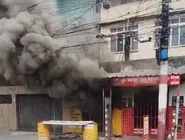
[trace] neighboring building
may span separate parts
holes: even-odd
[[[150,137],[156,137],[157,133],[158,107],[158,85],[153,84],[159,82],[159,67],[156,60],[156,50],[159,46],[159,34],[157,31],[160,27],[158,26],[159,20],[159,16],[161,12],[161,0],[150,0],[146,1],[134,0],[110,0],[104,2],[109,4],[110,8],[102,8],[100,18],[101,34],[107,35],[116,34],[120,32],[124,32],[132,31],[131,41],[130,46],[129,61],[125,61],[125,55],[129,55],[124,52],[125,39],[124,35],[121,42],[119,36],[114,36],[106,38],[110,51],[114,53],[114,58],[111,63],[112,63],[115,69],[107,68],[110,73],[110,78],[115,79],[118,77],[116,85],[113,81],[113,104],[114,108],[113,119],[113,130],[115,134],[125,136],[141,135],[143,132],[143,115],[149,115],[149,119]],[[171,31],[169,40],[169,74],[176,74],[181,76],[181,88],[180,92],[181,96],[181,109],[184,113],[185,100],[184,102],[184,91],[185,53],[185,25],[185,15],[184,0],[172,0],[170,3],[170,21]],[[176,96],[177,88],[169,85],[168,96],[168,119],[167,123],[168,127],[168,136],[171,136],[172,130],[173,110],[172,103]],[[184,138],[185,136],[184,124],[178,124],[178,138]],[[185,117],[182,112],[179,122],[185,121]],[[144,40],[148,40],[149,36],[153,39],[150,42],[140,43]],[[104,63],[110,63],[109,61]]]
[[[59,99],[53,99],[49,97],[45,94],[31,93],[24,87],[20,86],[0,86],[0,113],[1,111],[0,118],[0,129],[11,130],[19,130],[36,131],[37,129],[37,122],[45,120],[60,120],[62,117],[62,110],[61,105],[62,107],[62,101]],[[58,132],[56,131],[61,131],[61,129],[55,129],[55,127],[53,131]]]
[[[36,12],[43,9],[47,9],[52,16],[48,17],[53,21],[51,23],[53,35],[53,38],[57,38],[61,43],[61,47],[66,47],[64,53],[74,53],[74,50],[79,51],[79,57],[82,51],[84,55],[90,53],[88,48],[94,48],[98,49],[105,43],[100,41],[95,37],[99,32],[99,26],[98,26],[100,14],[100,5],[98,0],[82,0],[78,1],[70,0],[57,0],[55,1],[50,1],[41,3],[36,6]],[[82,120],[82,116],[79,112],[75,113],[74,109],[67,106],[64,101],[53,99],[48,96],[43,92],[37,93],[31,93],[23,87],[18,86],[14,86],[10,87],[5,85],[4,79],[0,87],[0,129],[17,130],[30,130],[37,131],[37,122],[45,120]],[[77,131],[72,129],[64,129],[63,128],[64,132],[69,131]],[[74,116],[70,117],[72,111],[72,114],[77,114],[77,118],[73,118]],[[61,132],[62,129],[58,129],[56,130]]]

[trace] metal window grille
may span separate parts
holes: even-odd
[[[157,128],[158,116],[158,94],[149,93],[147,92],[148,93],[143,93],[135,95],[134,100],[134,114],[135,118],[134,123],[134,128],[143,128],[143,116],[145,115],[149,115],[149,128],[155,129]]]

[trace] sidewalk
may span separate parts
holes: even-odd
[[[37,140],[37,133],[33,132],[24,132],[20,131],[22,132],[19,131],[15,132],[1,131],[0,132],[0,140]]]

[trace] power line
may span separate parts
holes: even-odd
[[[50,1],[48,0],[43,0],[43,1],[32,5],[28,7],[26,7],[27,10],[27,8],[32,7],[30,8],[40,5],[38,8],[39,9],[43,9],[54,8],[57,7],[55,8],[60,8],[63,6],[59,5],[54,4],[56,5],[42,5],[46,7],[41,7],[41,3],[42,4],[47,1]],[[66,11],[67,10],[74,9],[76,7],[83,7],[84,6],[93,4],[93,1],[92,3],[90,2],[86,3],[84,3],[76,5],[68,6],[66,6],[65,5]],[[17,10],[20,11],[18,10],[23,11],[26,9],[19,9],[20,8],[21,8],[20,4],[19,7],[14,7],[14,10]],[[57,13],[58,11],[54,12],[52,13]],[[24,7],[26,6],[21,6],[24,8],[26,8]],[[68,8],[66,8],[66,7],[70,7]]]
[[[81,9],[81,7],[77,7],[79,8],[70,9],[72,10],[67,10],[62,13],[57,13],[60,14],[61,14],[61,15],[65,13],[70,12],[74,10]],[[152,6],[155,6],[156,4],[152,5],[151,5],[145,9],[144,9],[141,11],[136,12],[138,13],[142,12],[146,10]],[[135,11],[134,9],[132,13],[125,14],[118,17],[122,17],[130,14],[134,14],[135,12]],[[62,17],[61,19],[51,22],[52,23],[50,24],[55,23],[62,20]],[[55,15],[51,15],[53,16],[57,15],[57,14],[53,14]],[[95,21],[98,22],[100,22],[100,20]],[[116,17],[112,18],[113,19]],[[110,19],[109,18],[109,20],[110,20]]]
[[[151,7],[151,6],[155,6],[157,4],[152,4],[154,5],[151,5],[145,9],[141,10],[142,11],[138,11],[138,13],[142,12]],[[126,14],[125,14],[118,17],[123,17],[129,15],[130,14],[134,14],[135,13],[135,9],[132,13]],[[100,22],[100,20],[95,21],[98,22]],[[148,14],[143,14],[143,15],[147,15]],[[142,15],[138,15],[141,16],[142,16]],[[116,17],[112,18],[113,19]],[[110,20],[110,19],[109,18],[109,20]],[[80,25],[79,24],[79,26],[80,26]],[[60,29],[59,28],[59,30],[60,30]]]
[[[74,8],[74,7],[66,9],[65,11],[61,10],[59,10],[55,12],[50,13],[51,15],[52,16],[64,14],[68,12],[74,11],[82,8],[83,7],[91,5],[94,5],[94,3],[92,3],[85,5],[81,5],[78,7]]]
[[[146,26],[142,28],[138,28],[141,29],[137,31],[139,31],[147,29],[154,27],[156,26],[154,25],[151,26],[151,25],[147,26]],[[97,22],[91,22],[88,24],[84,24],[81,26],[90,25],[95,25],[93,24]],[[83,31],[83,29],[81,30],[73,31],[72,33]],[[67,34],[65,33],[61,34],[56,35],[58,36]],[[97,27],[94,27],[90,28],[91,29],[92,29],[95,28],[93,29],[97,28]],[[88,30],[89,28],[84,28],[84,30]],[[130,25],[129,27],[131,27]],[[146,15],[146,14],[145,13],[145,15]],[[56,36],[55,35],[55,37],[56,37]]]
[[[83,10],[78,12],[77,12],[74,14],[65,18],[65,20],[68,19],[73,16],[76,15],[80,14],[81,13],[85,11]],[[63,20],[63,18],[58,19],[60,20],[56,20],[49,23],[49,24],[53,24]],[[80,9],[81,9],[81,8],[80,7]]]
[[[86,45],[92,45],[90,46],[86,46],[86,48],[97,47],[102,47],[100,46],[93,46],[93,44],[104,43],[109,43],[105,41],[103,42],[93,42],[84,44],[72,45],[74,46],[61,47],[61,50],[69,48],[74,48],[71,50],[65,50],[65,54],[67,52],[71,53],[84,48],[81,47],[84,47]],[[154,31],[150,31],[142,34],[139,34],[138,37],[142,35],[152,35],[156,32]],[[157,37],[153,37],[153,40],[159,39]],[[115,40],[117,40],[116,38]],[[155,43],[154,41],[153,43]],[[112,53],[114,53],[113,51]],[[154,47],[155,49],[155,46]]]
[[[73,21],[69,23],[61,29],[60,29],[51,35],[53,37],[54,36],[61,31],[73,23],[79,19],[89,11],[94,7],[94,5],[92,6],[84,12],[78,17],[73,20]]]
[[[32,6],[27,7],[27,9],[30,9],[39,5],[49,0],[44,0],[42,1],[37,3],[32,5]]]
[[[151,14],[148,13],[139,16],[146,16]],[[154,5],[151,5],[145,9],[147,9],[152,6],[154,6]],[[158,12],[155,12],[157,14]],[[61,34],[61,35],[64,35],[64,34]],[[144,10],[142,10],[143,12]],[[90,24],[92,24],[91,22]],[[151,13],[154,14],[154,13]],[[95,27],[95,28],[97,28]],[[156,4],[155,4],[156,5]],[[98,21],[97,22],[98,22]],[[96,23],[96,22],[95,22]],[[78,32],[78,31],[77,31]]]

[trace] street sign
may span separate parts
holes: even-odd
[[[149,116],[144,116],[143,119],[143,140],[148,140],[149,130]]]

